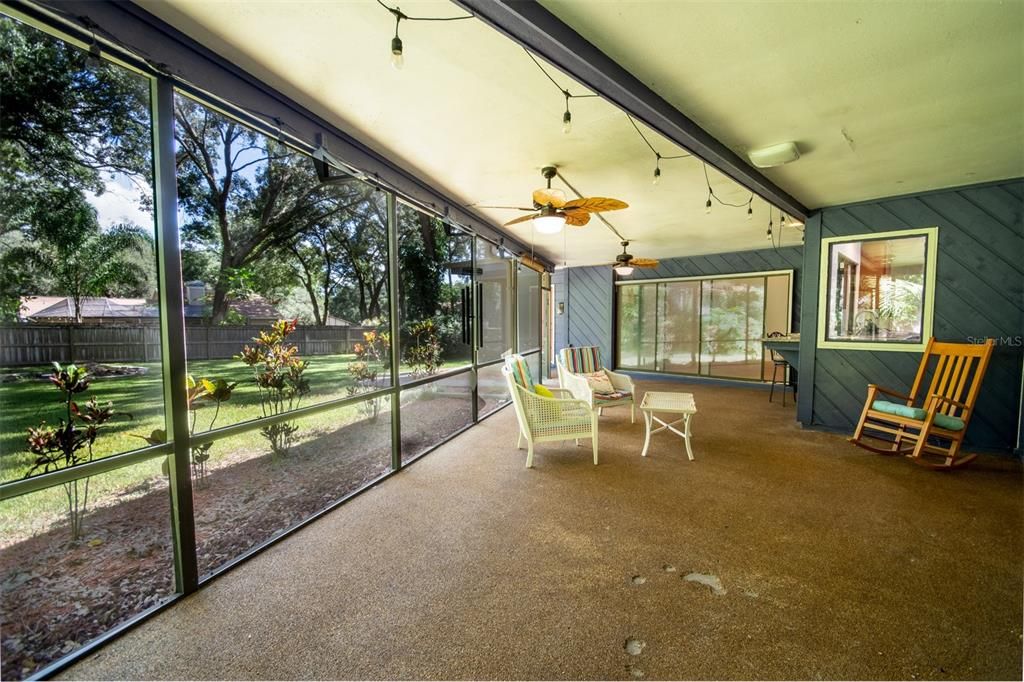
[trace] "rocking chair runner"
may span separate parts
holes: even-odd
[[[964,344],[937,342],[933,338],[928,343],[911,390],[908,396],[870,383],[862,415],[850,442],[868,450],[882,454],[904,454],[920,464],[934,468],[947,469],[962,466],[975,459],[976,455],[959,456],[959,451],[963,441],[995,342],[990,338],[983,344]],[[915,405],[919,390],[935,360],[931,383],[919,407]],[[864,442],[864,438],[872,438],[890,443],[890,448],[875,447]],[[905,402],[890,402],[884,396],[889,396]],[[879,434],[889,434],[890,438]]]

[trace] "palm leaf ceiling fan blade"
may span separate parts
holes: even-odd
[[[566,202],[562,208],[565,210],[574,210],[585,211],[593,213],[623,209],[629,206],[626,202],[616,199],[604,197],[584,197]]]
[[[659,266],[659,262],[657,259],[641,258],[632,258],[629,262],[629,264],[635,267],[647,268],[651,268]]]
[[[566,225],[570,226],[579,227],[585,226],[590,220],[590,213],[579,211],[581,212],[568,212],[564,213]]]
[[[509,226],[511,225],[528,221],[540,215],[539,213],[535,213],[529,215],[523,216],[504,223],[504,226]]]

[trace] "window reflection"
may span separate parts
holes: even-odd
[[[866,240],[832,243],[829,247],[827,340],[921,342],[922,336],[927,235],[917,235],[899,238]]]

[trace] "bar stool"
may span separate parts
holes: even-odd
[[[785,408],[785,397],[787,382],[787,370],[789,363],[778,353],[774,350],[770,350],[773,364],[772,378],[769,401],[773,402],[774,388],[776,383],[780,383],[783,385],[782,392],[782,404]],[[767,334],[766,338],[780,338],[785,335],[779,331],[775,331]],[[782,381],[777,380],[778,373],[781,368],[782,372]],[[794,402],[796,397],[796,390],[793,386]]]

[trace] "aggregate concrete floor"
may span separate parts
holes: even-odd
[[[800,430],[792,408],[769,403],[763,390],[690,385],[700,411],[694,421],[695,462],[687,462],[680,438],[656,434],[648,458],[640,458],[643,424],[630,425],[628,410],[608,410],[601,421],[601,464],[593,466],[588,445],[541,444],[532,470],[524,469],[525,452],[515,451],[515,413],[509,408],[223,577],[65,672],[67,678],[112,679],[310,678],[341,679],[1022,679],[1022,479],[1020,462],[984,456],[963,471],[940,473],[854,448],[838,435]],[[647,382],[640,389],[682,387]]]

